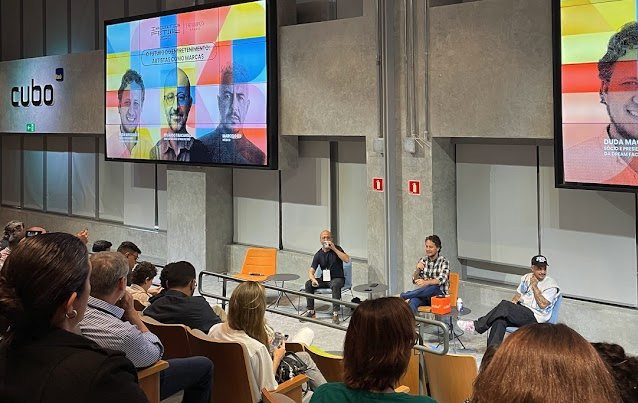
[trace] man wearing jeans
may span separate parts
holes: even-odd
[[[343,267],[343,262],[348,263],[350,259],[340,246],[334,244],[330,230],[323,230],[320,235],[320,242],[323,246],[315,255],[308,272],[309,278],[305,285],[305,292],[313,294],[317,288],[330,288],[332,291],[332,299],[341,299],[341,290],[345,283],[345,275]],[[301,315],[312,318],[316,317],[314,309],[314,299],[307,297],[307,311]],[[333,303],[333,323],[339,324],[339,304]],[[319,280],[314,276],[318,267],[321,267],[322,276]]]
[[[531,272],[522,277],[516,293],[511,301],[503,300],[486,315],[474,321],[458,320],[458,326],[469,333],[475,332],[482,334],[489,330],[487,346],[500,344],[503,340],[508,326],[520,327],[532,323],[543,323],[549,320],[560,290],[556,281],[547,275],[547,259],[540,254],[531,259]]]
[[[401,293],[400,297],[408,301],[411,308],[416,316],[418,307],[422,305],[430,305],[431,297],[441,295],[449,295],[449,261],[440,254],[442,244],[440,238],[436,235],[431,235],[425,238],[425,248],[426,256],[420,259],[416,266],[412,281],[417,287],[416,289]]]

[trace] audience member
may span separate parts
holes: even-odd
[[[133,365],[122,352],[102,348],[90,340],[77,334],[77,327],[85,313],[90,290],[89,276],[91,269],[86,246],[76,237],[68,234],[54,233],[27,239],[15,247],[0,276],[0,320],[5,325],[0,328],[0,402],[61,402],[76,403],[149,402],[137,383],[137,375]]]
[[[623,402],[624,403],[638,403],[638,357],[632,356],[627,356],[622,346],[616,344],[606,343],[591,343],[606,364],[615,381]]]
[[[440,238],[436,235],[431,235],[425,238],[425,256],[420,259],[412,276],[412,282],[418,287],[414,290],[401,293],[400,297],[408,301],[414,315],[416,315],[419,306],[426,305],[430,305],[431,297],[441,295],[449,295],[449,260],[439,254],[442,246]]]
[[[109,252],[111,251],[112,243],[106,240],[98,240],[93,243],[92,248],[92,252],[96,253],[97,252],[101,252],[105,251]]]
[[[502,300],[499,304],[486,315],[474,321],[458,320],[458,326],[468,333],[476,332],[482,334],[490,329],[487,341],[487,345],[499,344],[503,341],[507,327],[512,326],[520,327],[529,324],[546,322],[550,319],[554,305],[559,295],[560,289],[555,280],[547,275],[548,260],[540,254],[531,258],[531,272],[522,277],[516,293],[511,301]]]
[[[132,296],[126,290],[126,276],[129,270],[126,260],[120,252],[100,252],[91,256],[92,273],[90,277],[91,293],[88,299],[88,307],[84,318],[80,323],[82,334],[103,347],[124,351],[128,359],[139,369],[152,365],[160,359],[163,353],[163,346],[157,336],[150,332],[134,308]],[[206,357],[191,357],[180,359],[168,359],[169,367],[160,373],[160,399],[162,400],[184,389],[183,402],[210,403],[213,363]]]
[[[229,304],[228,322],[217,324],[210,329],[209,336],[216,339],[239,342],[245,345],[249,355],[252,371],[255,381],[252,392],[256,402],[261,400],[261,389],[275,390],[278,384],[275,378],[275,373],[285,354],[285,341],[275,348],[272,357],[269,352],[269,347],[272,340],[268,339],[265,326],[265,318],[266,300],[264,288],[258,282],[242,282],[232,293]],[[296,353],[309,368],[305,374],[309,379],[309,387],[313,390],[326,381],[314,362],[306,352]]]
[[[394,389],[398,386],[401,378],[406,373],[416,339],[414,314],[401,298],[385,297],[364,301],[354,310],[345,336],[343,365],[344,383],[331,383],[320,386],[315,392],[310,401],[312,403],[330,403],[353,402],[362,403],[385,402],[436,402],[432,399],[424,396],[413,396],[403,393],[395,393]]]
[[[127,287],[127,291],[132,295],[133,299],[138,301],[146,306],[150,305],[149,298],[153,295],[149,292],[152,285],[152,281],[157,274],[157,269],[153,263],[143,261],[138,263],[132,273],[132,282],[131,286]]]
[[[2,269],[4,263],[12,251],[24,237],[25,233],[25,227],[23,222],[12,220],[5,226],[3,236],[3,240],[7,241],[9,245],[0,251],[0,269]]]
[[[151,305],[144,310],[144,314],[166,324],[183,324],[194,329],[198,329],[207,334],[212,326],[223,322],[203,296],[193,296],[196,285],[196,272],[194,267],[190,262],[182,261],[166,264],[160,275],[161,286],[165,289],[150,300]]]
[[[343,267],[343,262],[348,263],[351,259],[340,246],[334,244],[331,232],[327,230],[323,230],[320,235],[320,241],[322,248],[315,254],[308,272],[309,278],[305,285],[305,292],[312,294],[319,288],[330,288],[332,291],[332,298],[337,300],[341,299],[341,290],[345,283],[345,275]],[[314,302],[314,298],[307,298],[307,310],[301,315],[305,317],[315,318]],[[333,323],[338,324],[340,305],[335,303],[333,306]],[[316,269],[321,266],[322,278],[318,279],[315,277]]]
[[[142,253],[140,249],[137,245],[129,241],[125,241],[120,244],[117,251],[125,256],[128,262],[129,272],[127,276],[127,286],[130,286],[132,283],[132,273],[133,269],[137,263],[139,257]]]
[[[612,377],[601,358],[593,347],[579,334],[564,324],[555,324],[543,323],[524,326],[508,337],[499,347],[489,365],[479,373],[474,383],[472,403],[544,403],[548,402],[567,403],[577,402],[582,403],[620,403],[621,400]]]
[[[47,233],[47,230],[42,227],[35,226],[28,228],[25,232],[25,236],[28,237],[39,235]],[[85,244],[87,244],[89,239],[89,233],[88,229],[84,228],[84,229],[77,233],[76,236]]]

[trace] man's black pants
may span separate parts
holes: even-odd
[[[322,288],[330,288],[332,291],[332,299],[341,299],[341,290],[345,283],[345,278],[339,277],[337,278],[332,278],[330,282],[323,281],[318,279],[319,287],[314,287],[311,280],[308,280],[305,285],[305,292],[308,293],[314,294],[317,289]],[[310,298],[307,298],[307,310],[314,310],[314,299]],[[335,303],[333,306],[333,312],[338,312],[340,309],[340,305]]]
[[[528,308],[519,304],[515,304],[510,301],[502,300],[499,304],[486,315],[474,321],[475,329],[478,333],[482,334],[490,329],[487,342],[487,346],[500,344],[503,340],[508,326],[513,326],[520,327],[532,323],[537,323],[536,319],[532,311]]]

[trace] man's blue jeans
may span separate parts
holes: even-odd
[[[428,285],[430,286],[420,287],[411,291],[407,291],[400,294],[400,297],[404,299],[409,299],[409,305],[416,316],[418,307],[424,305],[428,305],[432,296],[435,296],[441,294],[440,286],[436,285]]]
[[[209,403],[212,390],[213,364],[208,358],[199,356],[193,357],[167,360],[169,367],[165,370],[160,372],[160,400],[163,400],[182,390],[184,390],[183,403]]]

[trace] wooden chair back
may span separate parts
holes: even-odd
[[[147,316],[141,315],[142,320],[151,332],[155,334],[160,340],[164,347],[163,359],[184,358],[193,356],[190,346],[187,331],[189,329],[187,326],[179,324],[163,324],[152,318]]]
[[[450,302],[450,306],[456,306],[457,304],[458,293],[459,285],[459,273],[451,272],[449,274],[449,284]]]
[[[246,253],[241,272],[234,277],[246,280],[257,281],[265,281],[267,277],[276,273],[276,269],[277,249],[271,248],[248,248]]]
[[[222,341],[213,339],[195,334],[191,331],[188,331],[188,338],[193,354],[207,357],[213,361],[218,369],[214,371],[212,402],[256,403],[252,395],[252,386],[254,381],[250,375],[250,364],[248,361],[248,354],[244,345],[238,342]]]
[[[439,403],[462,403],[471,396],[473,382],[477,375],[477,366],[475,358],[470,355],[465,355],[449,354],[441,356],[428,353],[423,354],[426,367],[430,396]]]
[[[189,342],[194,355],[199,355],[207,357],[221,369],[214,371],[214,385],[220,385],[213,388],[213,393],[211,397],[211,402],[258,403],[262,396],[252,396],[254,380],[246,348],[242,343],[236,342],[216,340],[205,336],[201,336],[188,329]],[[294,402],[301,403],[302,393],[301,385],[309,379],[304,375],[298,375],[292,379],[280,384],[276,392],[290,397]]]
[[[401,390],[405,393],[413,395],[419,395],[419,384],[420,378],[419,374],[420,354],[421,354],[419,350],[412,350],[410,361],[406,372],[400,380],[399,384],[403,386],[407,390]]]
[[[169,366],[168,361],[160,360],[152,366],[142,370],[137,373],[139,386],[144,392],[150,403],[160,403],[160,372]]]
[[[313,360],[325,378],[327,382],[343,382],[343,357],[327,353],[313,346],[306,346],[306,350]]]
[[[134,309],[139,312],[140,311],[142,311],[147,307],[139,301],[140,300],[134,299]]]

